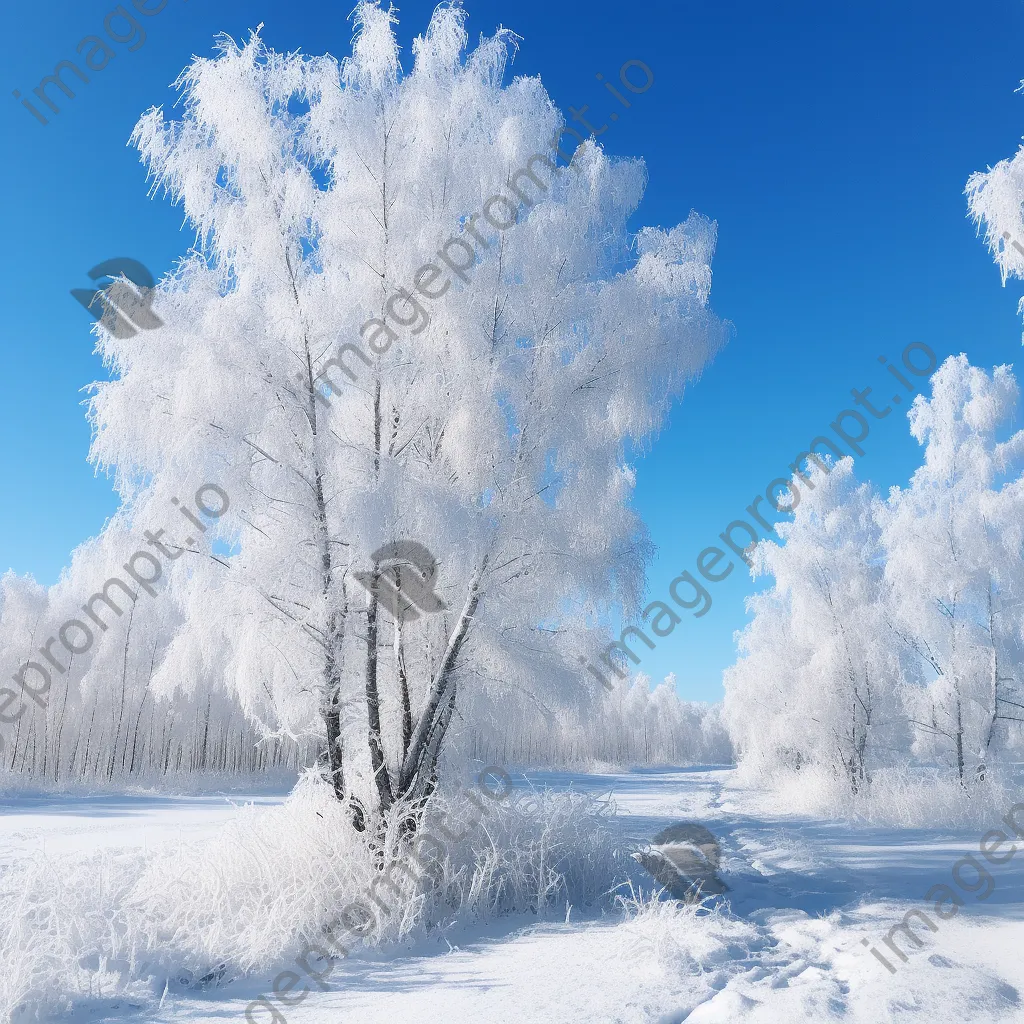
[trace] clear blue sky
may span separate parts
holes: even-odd
[[[656,83],[601,138],[610,154],[644,156],[651,181],[636,224],[675,225],[693,208],[719,222],[711,304],[736,327],[730,344],[686,397],[651,451],[639,463],[637,501],[659,550],[649,574],[651,597],[662,597],[675,574],[694,566],[695,558],[850,400],[851,387],[877,386],[882,397],[900,390],[876,362],[879,354],[895,361],[908,342],[925,341],[941,357],[964,350],[976,364],[1021,361],[1017,290],[1005,289],[966,216],[962,189],[969,174],[1015,152],[1024,128],[1024,95],[1014,93],[1024,74],[1024,9],[1019,0],[985,0],[978,4],[879,2],[766,4],[728,0],[623,5],[579,0],[469,0],[471,37],[506,24],[524,37],[513,73],[539,74],[561,110],[588,104],[595,127],[618,105],[594,76],[614,80],[623,61],[641,59],[653,69]],[[9,93],[26,94],[89,34],[102,34],[110,0],[53,0],[44,7],[8,6],[2,186],[7,243],[2,288],[0,408],[8,501],[0,507],[0,566],[52,583],[76,545],[99,530],[116,505],[108,483],[89,469],[81,389],[104,373],[92,350],[88,316],[68,292],[88,285],[86,270],[110,256],[133,256],[160,274],[189,246],[177,210],[147,197],[143,169],[125,143],[139,114],[152,104],[172,102],[169,84],[193,54],[208,54],[216,31],[242,36],[262,21],[269,46],[340,56],[348,50],[350,0],[174,0],[143,22],[147,40],[134,52],[115,42],[116,57],[43,127]],[[707,700],[719,696],[721,670],[733,660],[732,633],[746,621],[742,601],[757,585],[737,571],[713,588],[714,606],[701,620],[689,617],[642,662],[655,678],[674,670],[683,696]],[[905,480],[919,456],[901,413],[874,424],[857,472],[885,486]],[[410,1],[401,6],[400,38],[405,47],[425,25],[434,4]]]

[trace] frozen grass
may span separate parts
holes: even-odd
[[[152,1003],[168,987],[205,987],[254,971],[263,971],[323,942],[323,927],[336,920],[339,909],[354,902],[373,911],[373,922],[361,939],[368,946],[385,947],[515,914],[544,915],[549,908],[596,906],[624,871],[626,852],[618,849],[607,821],[608,809],[586,794],[536,792],[495,802],[475,790],[435,796],[425,816],[412,859],[400,852],[396,814],[385,825],[383,856],[385,871],[325,784],[309,774],[282,805],[268,809],[246,807],[213,838],[200,842],[167,845],[146,853],[105,851],[89,857],[36,858],[4,872],[0,903],[0,1015],[46,1020],[53,1011],[116,994],[141,1006]]]
[[[1021,797],[1019,766],[1010,766],[991,773],[985,780],[967,779],[961,784],[954,773],[946,769],[908,767],[878,769],[871,773],[870,783],[854,794],[847,779],[810,766],[797,771],[784,771],[775,766],[769,776],[742,762],[735,779],[741,788],[750,787],[743,795],[743,807],[752,813],[790,814],[863,821],[873,824],[907,828],[981,825],[1000,819]]]
[[[669,973],[699,976],[723,970],[735,971],[740,963],[748,958],[752,947],[761,942],[757,927],[729,915],[728,905],[710,897],[694,903],[660,899],[660,889],[647,894],[629,884],[629,895],[622,894],[615,898],[625,913],[628,955],[637,959],[656,963]]]

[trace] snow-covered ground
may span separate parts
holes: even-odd
[[[102,848],[147,848],[153,844],[181,839],[194,839],[210,833],[233,816],[236,805],[243,804],[269,805],[280,803],[288,791],[278,793],[184,796],[89,795],[72,798],[51,795],[0,797],[0,863],[6,864],[33,851],[56,854],[92,852]]]
[[[617,825],[625,836],[642,840],[681,820],[701,822],[720,838],[723,856],[721,873],[731,890],[714,913],[699,914],[673,903],[624,907],[622,913],[582,920],[575,909],[541,922],[518,920],[468,936],[458,947],[419,945],[391,958],[358,952],[335,965],[323,992],[307,977],[311,991],[294,1006],[252,1010],[251,1022],[369,1024],[482,1022],[689,1022],[693,1024],[846,1020],[877,1024],[884,1021],[971,1022],[1024,1021],[1024,854],[990,868],[993,888],[983,902],[957,888],[965,904],[956,918],[941,920],[923,896],[933,885],[953,884],[952,867],[964,853],[979,857],[978,842],[990,826],[960,831],[886,828],[750,813],[755,802],[734,784],[731,770],[710,768],[593,775],[530,773],[533,784],[613,794]],[[0,803],[0,865],[45,851],[50,854],[107,847],[137,848],[213,834],[246,798],[235,793],[227,797],[169,797],[7,798]],[[170,991],[157,1011],[104,992],[74,1012],[75,1022],[130,1019],[173,1023],[243,1021],[254,998],[271,992],[272,976],[239,980],[201,992]],[[916,920],[921,949],[896,934],[909,962],[900,962],[884,945],[885,934],[912,908],[926,910],[939,929],[933,933]],[[863,938],[899,968],[894,975],[872,956]],[[262,794],[250,798],[265,805],[283,796]],[[966,867],[960,878],[969,887],[977,877]]]

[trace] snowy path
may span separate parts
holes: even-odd
[[[932,885],[951,881],[951,867],[963,853],[977,853],[981,829],[963,831],[882,829],[797,818],[759,817],[744,813],[744,794],[728,787],[732,773],[724,770],[675,770],[606,775],[530,774],[537,784],[613,793],[623,835],[642,839],[681,819],[701,821],[720,837],[731,912],[704,918],[668,913],[628,921],[612,914],[601,920],[544,923],[476,936],[454,949],[418,947],[405,955],[384,959],[358,953],[336,966],[326,992],[317,991],[276,1017],[275,1024],[388,1024],[409,1019],[419,1024],[589,1022],[720,1024],[841,1020],[863,1022],[1024,1022],[1024,854],[991,869],[994,889],[983,903],[968,895],[957,918],[940,922],[934,935],[918,924],[924,945],[919,950],[898,936],[910,959],[892,976],[861,943],[862,937],[888,955],[882,938],[913,907],[933,912],[922,896]],[[0,863],[18,856],[35,841],[52,845],[141,845],[185,831],[193,838],[212,831],[233,811],[224,798],[125,798],[93,804],[6,800],[0,809]],[[271,989],[269,978],[241,980],[205,993],[170,995],[161,1010],[151,1014],[112,1004],[78,1010],[75,1021],[139,1019],[170,1024],[245,1021],[248,1002]],[[251,1018],[257,1024],[273,1018],[260,1009]]]

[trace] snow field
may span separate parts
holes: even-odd
[[[0,879],[0,978],[5,1006],[27,1003],[15,1020],[139,1020],[176,1024],[251,1020],[252,1024],[391,1024],[399,1018],[434,1024],[457,1021],[655,1024],[825,1021],[995,1024],[1022,1021],[1020,944],[1024,936],[1024,856],[992,868],[996,886],[987,900],[971,900],[934,934],[919,926],[920,949],[900,939],[909,956],[894,977],[868,953],[910,908],[931,909],[922,897],[933,884],[952,883],[951,868],[963,854],[978,850],[979,826],[914,828],[830,820],[766,808],[729,769],[532,775],[533,789],[483,815],[457,794],[446,797],[443,826],[456,835],[475,819],[480,825],[431,869],[435,886],[397,875],[401,899],[386,887],[375,891],[392,909],[347,957],[328,963],[311,956],[307,975],[294,959],[344,903],[367,891],[375,870],[366,856],[333,843],[333,799],[308,780],[278,806],[239,808],[218,822],[204,802],[164,804],[162,813],[192,833],[189,839],[133,849],[115,845],[84,855],[16,851]],[[680,819],[700,821],[721,839],[726,898],[696,907],[652,899],[647,880],[629,885],[627,851]],[[111,816],[111,841],[123,844],[133,810],[127,797]],[[274,996],[273,979],[283,970],[297,973],[283,988],[292,1005]],[[26,802],[26,817],[39,820],[39,807]]]

